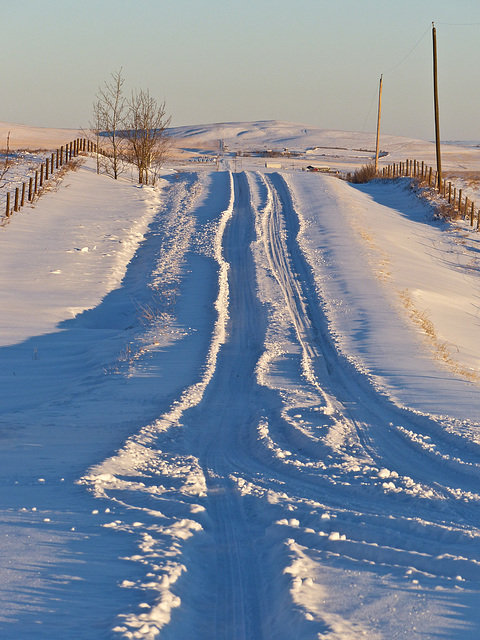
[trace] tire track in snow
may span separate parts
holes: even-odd
[[[270,455],[270,464],[275,466],[275,475],[290,475],[289,489],[304,484],[304,496],[312,495],[311,489],[317,483],[317,495],[326,508],[333,508],[344,523],[343,529],[347,535],[347,544],[339,536],[339,543],[333,543],[345,552],[344,557],[372,560],[372,553],[382,565],[389,558],[402,557],[421,570],[431,569],[436,575],[454,579],[456,570],[475,582],[479,575],[479,551],[475,541],[478,520],[474,510],[460,500],[447,506],[446,497],[451,490],[439,481],[443,476],[444,468],[428,464],[404,444],[402,452],[386,441],[389,431],[377,442],[369,437],[352,450],[343,436],[336,441],[323,437],[328,459],[336,458],[338,462],[309,466],[308,455],[313,462],[321,449],[309,433],[302,435],[303,444],[299,450],[299,423],[291,420],[293,429],[288,429],[279,420],[271,434],[273,438],[285,439],[280,447],[270,438],[268,428],[263,432]],[[348,420],[339,420],[337,427],[343,428],[350,423],[360,430],[370,427],[365,419],[353,421],[347,417],[368,400],[376,410],[413,426],[415,418],[392,406],[387,410],[388,402],[374,393],[367,394],[356,385],[353,376],[350,390],[344,370],[341,375],[331,373],[343,364],[326,351],[326,364],[315,362],[314,374],[324,387],[342,390],[340,408]],[[299,299],[292,304],[292,293],[298,289],[285,284],[285,270],[277,267],[289,260],[270,256],[270,268],[283,287],[285,303],[294,315],[303,308],[302,296],[307,302],[307,315],[299,321],[294,320],[295,327],[301,327],[299,343],[309,334],[318,346],[318,334],[304,331],[304,323],[312,322],[311,306],[317,304],[313,286],[299,290]],[[281,228],[272,229],[280,218],[271,212],[272,206],[282,206],[285,216],[294,216],[289,196],[284,193],[280,203],[270,191],[265,206],[265,215],[271,223],[264,222],[265,236],[275,239],[265,242],[274,249],[287,250],[278,239],[282,232]],[[299,271],[303,288],[309,279],[306,267],[294,260],[297,248],[295,230],[290,226],[283,239],[288,239],[289,252],[295,266],[289,277],[294,277],[294,271]],[[423,488],[410,479],[382,467],[386,460],[403,464],[415,478],[419,471],[426,480]],[[394,502],[397,512],[394,521],[384,516],[392,510],[392,498],[400,488],[400,501]],[[285,191],[281,177],[273,175],[276,193]],[[389,549],[382,544],[387,539],[395,539],[398,545],[397,550]],[[444,541],[449,535],[451,557],[444,556]],[[372,425],[378,424],[379,413],[370,411],[366,413],[372,420]],[[473,484],[467,483],[463,495],[468,496]],[[461,557],[468,547],[468,560],[464,563]],[[291,459],[291,446],[297,452],[297,459]],[[320,327],[313,314],[315,332]],[[342,495],[345,501],[343,509],[338,501]],[[358,537],[359,523],[365,537]],[[393,535],[397,531],[404,531],[405,537]],[[412,514],[420,523],[412,526]],[[298,465],[302,457],[306,461],[299,470]],[[320,481],[311,474],[316,471],[321,477]],[[389,425],[385,417],[379,424]],[[366,444],[368,453],[361,455]],[[424,416],[417,418],[423,424]],[[364,463],[370,457],[370,466]],[[447,511],[451,516],[445,521]],[[320,320],[320,326],[327,323]]]
[[[362,376],[333,348],[326,328],[327,322],[317,300],[309,269],[299,248],[297,240],[299,228],[290,192],[281,175],[272,174],[271,178],[275,183],[275,190],[281,200],[277,204],[285,213],[287,224],[287,249],[291,257],[293,268],[300,274],[297,285],[291,287],[298,299],[295,305],[288,305],[293,314],[299,309],[303,319],[302,333],[297,331],[301,344],[305,339],[309,346],[303,350],[310,355],[307,376],[336,409],[339,428],[356,434],[363,449],[372,462],[382,462],[386,465],[403,464],[407,473],[411,473],[427,484],[435,483],[439,489],[444,479],[444,469],[426,459],[424,455],[419,455],[418,448],[410,446],[400,434],[403,428],[393,428],[393,424],[412,426],[421,430],[435,429],[428,416],[418,416],[394,405],[386,398],[375,392],[366,377],[362,381]],[[465,469],[465,477],[459,482],[458,487],[466,484],[466,491],[475,491],[475,485],[469,476],[475,475],[471,469]],[[292,273],[292,279],[298,280]]]
[[[203,528],[194,515],[204,511],[197,500],[206,493],[205,479],[195,458],[183,451],[181,444],[182,419],[185,412],[199,403],[215,371],[218,352],[225,339],[228,314],[228,265],[222,254],[222,241],[226,226],[233,213],[234,199],[233,178],[230,173],[229,204],[220,215],[214,239],[214,256],[218,266],[218,293],[215,305],[217,315],[206,360],[200,380],[187,388],[165,414],[130,438],[118,454],[91,469],[81,482],[88,485],[97,497],[107,499],[123,509],[125,521],[118,520],[111,523],[111,527],[137,535],[139,552],[131,558],[151,568],[144,583],[123,585],[157,593],[155,604],[146,606],[141,613],[132,612],[121,615],[119,623],[113,630],[119,637],[153,639],[163,627],[170,622],[172,610],[180,605],[180,600],[171,589],[186,569],[179,560],[181,543]],[[158,269],[155,275],[154,286],[158,286]]]
[[[220,640],[260,640],[265,637],[262,626],[265,615],[259,569],[260,563],[241,498],[230,476],[237,467],[236,449],[242,453],[244,446],[241,442],[242,435],[258,411],[255,396],[255,369],[263,342],[262,314],[254,288],[255,277],[253,261],[249,247],[254,238],[253,218],[247,181],[244,174],[233,176],[235,199],[232,218],[225,233],[222,258],[228,266],[228,323],[226,327],[228,336],[218,355],[215,372],[201,402],[184,415],[189,450],[195,451],[206,479],[207,497],[204,503],[209,520],[207,530],[213,542],[209,546],[211,557],[209,562],[215,567],[210,586],[210,606],[214,613],[210,622],[203,620],[206,636]],[[175,638],[175,626],[170,631]]]

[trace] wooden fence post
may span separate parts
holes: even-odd
[[[24,206],[25,194],[26,184],[24,181],[22,184],[22,191],[21,196],[20,207],[22,207]]]
[[[45,165],[45,181],[49,180],[48,179],[49,173],[49,165],[48,160],[46,160]]]
[[[59,165],[59,151],[57,148],[56,153],[56,168],[58,171]]]
[[[10,215],[10,194],[11,193],[7,192],[6,197],[6,217],[8,218]]]
[[[54,172],[54,155],[56,154],[52,153],[51,158],[51,169],[50,173],[53,174]]]
[[[40,169],[40,174],[39,185],[40,189],[43,185],[43,182],[44,166],[42,162]]]
[[[28,197],[28,201],[30,202],[32,201],[33,193],[33,177],[30,177],[29,180],[29,186]]]
[[[472,200],[471,204],[470,215],[470,226],[473,227],[474,225],[474,203]]]
[[[20,188],[16,187],[15,192],[14,211],[14,212],[18,212],[19,210],[19,189]]]
[[[35,173],[34,193],[34,195],[36,195],[38,190],[38,170],[36,170]]]
[[[458,205],[458,209],[459,213],[461,213],[462,195],[462,189],[459,189]]]

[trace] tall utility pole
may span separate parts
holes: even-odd
[[[437,164],[437,177],[436,184],[439,191],[441,191],[442,179],[441,157],[440,144],[439,106],[438,95],[437,63],[437,55],[436,30],[433,21],[432,23],[433,53],[433,68],[434,90],[434,101],[435,123],[436,156]]]
[[[382,87],[383,79],[383,73],[380,77],[379,92],[378,106],[377,127],[376,142],[375,165],[375,176],[378,172],[379,147],[380,128],[381,114]]]

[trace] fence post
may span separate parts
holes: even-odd
[[[45,162],[45,181],[49,180],[48,179],[49,173],[49,164],[47,159]]]
[[[460,214],[461,212],[462,194],[463,189],[459,189],[458,207],[458,210]]]
[[[6,197],[6,217],[8,218],[10,215],[10,194],[11,193],[7,192]]]
[[[44,165],[42,164],[41,163],[40,172],[39,187],[41,188],[43,185],[43,181]]]
[[[55,154],[53,153],[52,152],[51,159],[51,169],[50,173],[53,174],[54,172],[54,158]]]
[[[470,226],[473,227],[474,225],[474,203],[472,200],[471,204],[470,217]]]
[[[59,165],[59,151],[57,148],[56,153],[56,168],[58,171]]]
[[[24,205],[25,195],[26,184],[24,181],[22,184],[22,189],[20,206],[21,207],[25,206]]]
[[[38,170],[36,170],[35,173],[34,193],[34,195],[36,195],[38,190]]]
[[[14,212],[18,212],[19,210],[19,189],[20,188],[16,187],[15,192],[14,211]]]
[[[28,197],[28,201],[30,202],[32,201],[33,191],[33,177],[30,177],[29,180],[29,186]]]

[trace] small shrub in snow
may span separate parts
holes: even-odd
[[[346,178],[348,182],[359,184],[368,182],[374,179],[376,176],[375,166],[372,164],[364,165],[355,171],[347,174]]]

